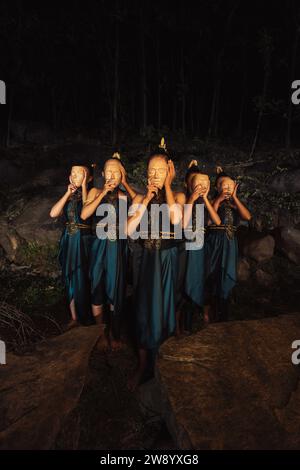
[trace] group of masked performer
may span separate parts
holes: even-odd
[[[236,283],[238,250],[236,232],[240,220],[250,221],[251,216],[249,211],[237,196],[238,185],[218,166],[215,184],[216,196],[209,200],[210,184],[209,176],[200,169],[196,160],[191,162],[185,176],[184,191],[176,192],[171,188],[175,175],[175,169],[162,138],[161,145],[147,157],[147,186],[143,194],[136,193],[128,182],[125,168],[118,153],[106,160],[102,173],[104,183],[102,188],[90,187],[93,179],[92,171],[87,166],[72,166],[67,191],[51,209],[50,216],[56,218],[64,214],[65,226],[60,242],[59,256],[71,314],[70,328],[82,324],[98,324],[101,331],[98,347],[115,349],[121,346],[121,327],[124,314],[129,258],[132,271],[134,330],[135,343],[138,353],[138,365],[128,384],[132,390],[144,379],[163,341],[174,334],[182,334],[190,321],[189,305],[193,304],[198,312],[202,312],[204,323],[226,320],[228,316],[228,298]],[[100,209],[103,203],[113,208],[115,216],[112,224]],[[197,231],[202,231],[202,243],[189,248]],[[204,213],[203,224],[197,224],[200,205]],[[120,216],[122,206],[127,211],[125,222]],[[105,230],[106,237],[98,236],[100,228]],[[167,210],[155,212],[153,205]]]

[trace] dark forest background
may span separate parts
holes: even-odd
[[[95,135],[115,145],[137,134],[147,137],[155,130],[165,134],[176,132],[177,136],[241,141],[253,152],[260,139],[287,147],[298,142],[299,111],[290,101],[292,81],[300,77],[299,63],[300,3],[296,0],[267,2],[234,0],[170,1],[153,2],[149,0],[65,2],[42,2],[36,3],[14,0],[0,4],[0,77],[7,84],[7,106],[1,106],[1,123],[2,145],[9,144],[9,127],[11,122],[22,121],[42,122],[57,133],[70,129]]]
[[[299,379],[290,363],[291,345],[299,321],[300,287],[300,105],[291,104],[292,82],[300,78],[300,0],[180,0],[123,0],[49,1],[1,0],[0,5],[0,79],[6,82],[7,99],[0,111],[0,338],[17,358],[2,371],[0,385],[0,448],[44,448],[51,443],[51,449],[179,449],[172,436],[181,435],[184,450],[192,443],[198,428],[202,448],[299,448],[299,386]],[[236,233],[239,250],[237,273],[238,282],[229,301],[229,322],[201,331],[204,317],[190,302],[184,305],[185,312],[193,314],[193,335],[176,342],[160,356],[171,359],[165,367],[174,383],[162,376],[162,386],[150,381],[150,387],[134,395],[126,388],[127,379],[134,369],[137,360],[130,339],[134,333],[133,256],[129,260],[124,319],[126,347],[118,353],[104,354],[93,349],[94,330],[76,328],[75,336],[63,334],[70,320],[69,307],[58,260],[60,241],[65,225],[64,217],[53,219],[49,215],[51,208],[66,192],[71,166],[94,163],[92,186],[103,187],[101,174],[105,160],[118,150],[126,168],[128,180],[137,192],[145,193],[147,181],[147,155],[156,147],[163,135],[177,172],[172,188],[183,191],[188,164],[195,158],[211,183],[210,199],[214,199],[216,167],[220,165],[239,184],[238,196],[252,214],[251,222],[241,224]],[[176,395],[164,395],[175,383]],[[173,413],[167,403],[178,404]],[[167,426],[179,423],[177,431]]]

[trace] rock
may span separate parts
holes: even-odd
[[[278,193],[283,192],[295,193],[300,191],[300,168],[296,169],[287,171],[281,173],[273,178],[270,187],[271,190]]]
[[[0,221],[0,245],[4,251],[7,258],[12,262],[16,260],[17,253],[23,242],[23,241],[14,229],[10,226],[6,220],[2,218]]]
[[[264,287],[270,287],[274,285],[274,279],[272,275],[266,272],[261,269],[257,269],[255,273],[255,277],[258,284]]]
[[[250,277],[251,272],[250,271],[250,265],[246,258],[242,258],[238,260],[237,274],[239,282],[240,281],[247,281]]]
[[[285,227],[281,229],[280,235],[279,248],[283,251],[290,261],[294,262],[298,265],[300,265],[300,229],[292,227]]]
[[[259,263],[268,260],[272,258],[274,254],[275,242],[274,238],[270,234],[265,236],[261,237],[251,240],[246,241],[243,248],[243,252],[244,256],[248,257],[253,259]]]
[[[50,193],[58,193],[57,189],[53,191],[53,187],[60,186],[60,192],[63,194],[66,190],[69,183],[68,174],[68,170],[63,168],[55,167],[56,168],[51,168],[40,171],[37,175],[32,177],[30,180],[28,179],[21,188],[22,191],[26,191],[28,189],[32,189],[36,187],[41,187],[46,189],[46,192],[50,187]]]
[[[30,201],[26,203],[20,215],[13,219],[12,224],[19,236],[28,242],[38,242],[44,244],[51,243],[55,243],[59,240],[61,233],[61,224],[59,219],[51,219],[49,215],[52,206],[57,200],[57,194],[51,194],[49,191],[49,195],[45,196],[41,195],[37,197],[33,197]]]
[[[7,365],[1,367],[0,397],[0,449],[14,450],[19,449],[51,449],[55,442],[56,438],[63,430],[64,424],[68,419],[79,401],[87,377],[89,356],[99,336],[99,328],[95,326],[76,328],[53,339],[41,343],[33,354],[25,356],[16,356],[12,354],[7,354]],[[73,429],[74,436],[78,434],[78,430]],[[74,445],[76,449],[76,441]]]
[[[160,387],[155,379],[150,379],[152,380],[147,381],[141,385],[138,389],[138,399],[141,410],[143,414],[148,419],[156,419],[160,421],[163,410],[162,411],[161,392]]]
[[[229,322],[213,324],[194,335],[180,339],[172,338],[162,345],[156,371],[156,378],[160,386],[163,399],[162,407],[168,428],[179,449],[235,449],[298,449],[300,445],[300,370],[291,361],[293,340],[300,338],[300,313],[258,320]]]

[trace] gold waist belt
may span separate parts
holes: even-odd
[[[154,235],[158,235],[158,237],[157,238],[149,239],[151,240],[168,239],[175,239],[179,240],[182,238],[175,238],[175,234],[174,232],[160,231],[158,232],[154,232]],[[151,230],[150,233],[146,231],[140,231],[139,234],[142,235],[144,234],[148,236],[149,234],[151,237]]]
[[[82,224],[80,223],[68,222],[67,221],[66,226],[71,226],[79,228],[90,228],[90,225]]]
[[[225,231],[227,238],[230,240],[234,239],[235,235],[236,230],[237,232],[237,227],[233,225],[227,224],[222,224],[220,225],[210,225],[208,226],[210,230],[221,230]]]
[[[208,227],[209,229],[213,229],[214,231],[214,229],[227,230],[229,229],[230,230],[236,231],[237,229],[237,227],[232,225],[226,224],[227,225],[223,224],[219,224],[221,225],[209,225]]]
[[[72,235],[76,233],[80,229],[89,229],[91,228],[90,225],[73,222],[66,222],[66,228],[69,235]]]

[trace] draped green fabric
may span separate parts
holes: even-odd
[[[204,304],[204,294],[205,272],[205,251],[204,246],[202,249],[194,250],[187,250],[186,274],[185,279],[185,293],[196,305],[201,306]]]
[[[163,250],[149,250],[145,248],[139,251],[135,254],[134,261],[137,265],[133,268],[138,270],[138,277],[135,295],[136,315],[137,337],[139,347],[147,349],[157,348],[165,339],[174,333],[176,324],[175,312],[176,302],[176,287],[178,263],[178,248],[176,246]]]
[[[69,303],[74,299],[75,307],[78,321],[83,324],[87,324],[92,321],[89,274],[89,255],[91,240],[91,220],[83,221],[80,217],[82,206],[82,196],[80,191],[77,191],[70,199],[64,207],[64,214],[67,224],[61,237],[59,247],[59,260],[62,270],[62,275],[66,290]],[[90,228],[80,228],[75,224],[81,224],[88,225]]]
[[[121,313],[124,306],[126,283],[127,268],[128,248],[127,240],[117,238],[114,240],[107,238],[99,238],[94,235],[90,253],[90,270],[91,286],[92,304],[97,305],[110,304],[114,306],[114,322],[117,318],[117,323],[119,322]],[[112,204],[115,208],[117,217],[115,228],[118,234],[118,224],[119,204],[118,189],[102,199],[101,204],[108,203]],[[103,217],[95,215],[95,223],[101,223]]]
[[[151,226],[153,222],[150,216],[152,204],[161,204],[166,202],[166,196],[163,188],[151,201],[147,208],[148,214],[148,239],[139,241],[135,246],[133,257],[133,270],[134,298],[136,317],[136,326],[137,342],[139,347],[151,350],[156,350],[164,340],[174,333],[176,325],[176,304],[179,300],[176,289],[178,285],[178,240],[170,239],[162,239],[162,233],[159,240],[151,239]],[[170,225],[170,233],[174,233],[174,226]],[[161,219],[160,220],[160,230],[162,230]]]
[[[208,290],[213,295],[222,299],[227,299],[231,291],[236,284],[237,276],[238,246],[236,237],[233,231],[223,229],[209,230],[206,237],[205,244],[206,273]],[[228,203],[223,203],[218,212],[221,219],[221,223],[228,227],[237,227],[239,223],[239,216],[236,209],[230,207]]]

